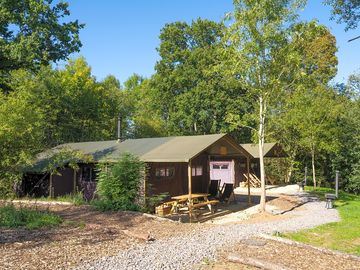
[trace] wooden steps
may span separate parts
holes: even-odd
[[[251,173],[249,174],[249,178],[250,186],[256,188],[257,188],[261,186],[261,182],[260,180],[255,174]],[[247,180],[248,180],[247,175],[247,174],[243,173],[245,174],[243,174],[246,179]],[[245,187],[247,187],[248,181],[245,181]]]

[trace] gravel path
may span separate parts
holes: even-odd
[[[226,245],[234,244],[247,237],[254,236],[261,233],[271,234],[277,232],[294,231],[317,226],[326,223],[338,221],[340,220],[338,213],[335,209],[325,209],[325,204],[307,196],[300,197],[307,203],[294,212],[289,212],[282,214],[290,218],[265,223],[247,224],[239,224],[225,225],[214,227],[206,231],[189,233],[190,234],[165,240],[160,240],[123,251],[116,256],[110,257],[104,257],[97,261],[80,266],[77,270],[94,269],[92,270],[105,269],[142,269],[191,269],[205,259],[215,259],[217,251]]]

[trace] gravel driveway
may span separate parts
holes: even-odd
[[[213,260],[220,249],[226,245],[235,244],[243,239],[247,237],[255,236],[261,233],[271,234],[278,232],[294,231],[317,226],[326,223],[339,221],[339,217],[338,212],[334,209],[325,209],[325,202],[320,202],[307,196],[301,198],[306,203],[295,211],[284,213],[283,216],[289,216],[289,218],[270,222],[250,224],[237,224],[217,226],[201,232],[195,232],[165,240],[158,240],[144,245],[140,245],[122,252],[115,256],[109,257],[104,257],[97,261],[83,265],[77,268],[78,270],[89,269],[174,269],[187,269],[195,268],[197,264],[206,259]]]

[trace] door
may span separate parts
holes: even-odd
[[[211,161],[210,164],[210,179],[215,179],[213,180],[219,179],[221,180],[220,187],[222,187],[224,183],[233,183],[234,185],[234,162],[232,161]]]

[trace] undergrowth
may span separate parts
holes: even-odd
[[[62,223],[62,218],[54,214],[47,212],[39,211],[35,209],[26,208],[22,207],[18,208],[12,204],[7,205],[0,207],[0,227],[13,228],[17,228],[21,227],[29,229],[37,229],[43,227],[56,226]]]

